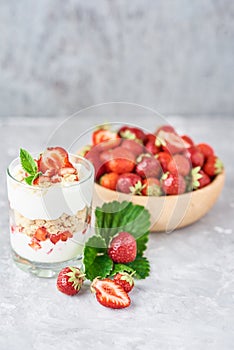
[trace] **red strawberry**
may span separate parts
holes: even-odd
[[[33,236],[35,238],[39,241],[45,241],[48,237],[48,232],[46,228],[44,227],[39,227],[36,231]]]
[[[59,235],[61,241],[67,241],[68,238],[72,238],[73,236],[71,232],[67,230],[67,231],[60,232]]]
[[[103,151],[112,148],[116,147],[121,143],[121,139],[117,133],[115,132],[101,127],[95,131],[94,132],[92,136],[93,145],[96,146],[97,151]]]
[[[160,163],[156,158],[152,157],[143,156],[142,160],[136,165],[136,169],[135,170],[137,174],[143,178],[152,177],[159,177],[161,173],[161,168]]]
[[[128,294],[133,288],[134,286],[134,280],[131,274],[130,274],[126,272],[119,272],[121,273],[117,273],[114,277],[114,282],[121,286]]]
[[[87,159],[93,164],[95,171],[95,180],[97,181],[106,171],[105,166],[100,159],[100,158],[99,154],[95,148],[96,147],[93,147],[86,153],[85,158]]]
[[[28,244],[30,247],[36,251],[42,248],[41,247],[41,246],[37,239],[32,238],[32,239],[31,243]]]
[[[193,167],[197,167],[198,166],[202,167],[204,163],[204,155],[195,147],[191,147],[187,149],[187,154],[191,161]]]
[[[175,133],[175,129],[170,125],[164,125],[160,126],[155,132],[156,137],[160,132],[161,131],[169,132],[171,133]]]
[[[146,151],[152,154],[153,155],[155,155],[160,152],[160,147],[157,147],[155,143],[156,142],[148,141],[145,146]]]
[[[195,167],[197,168],[192,169],[192,178],[193,184],[192,182],[193,189],[200,189],[210,184],[211,180],[209,176],[202,170],[201,169],[200,167]]]
[[[52,176],[58,173],[61,168],[74,168],[72,164],[70,163],[68,154],[64,148],[60,147],[48,147],[40,156],[38,160],[38,171],[40,171],[48,176]]]
[[[50,237],[50,241],[54,244],[56,244],[60,239],[60,234],[51,234]]]
[[[82,284],[83,284],[85,275],[83,273],[79,268],[75,267],[70,267],[70,266],[62,269],[58,275],[57,280],[57,287],[59,291],[66,294],[71,296],[76,294],[80,291]]]
[[[145,134],[140,128],[127,126],[122,126],[124,127],[121,127],[118,133],[122,138],[131,139],[131,140],[135,140],[137,139],[142,141],[143,143],[145,139]]]
[[[62,176],[66,175],[75,174],[77,173],[77,170],[75,168],[71,167],[63,167],[65,168],[61,168],[58,172],[59,175]]]
[[[179,137],[181,137],[181,138],[185,143],[185,148],[187,148],[195,145],[194,144],[194,143],[192,139],[187,135],[183,135]]]
[[[112,280],[108,278],[101,280],[97,278],[92,282],[91,287],[91,291],[95,293],[96,293],[96,298],[98,302],[102,305],[106,307],[117,309],[128,307],[130,305],[131,301],[126,291],[119,285]]]
[[[179,153],[185,150],[185,143],[180,137],[180,136],[173,132],[167,132],[163,130],[159,130],[161,131],[157,134],[156,145],[157,147],[162,146],[163,150],[171,154]]]
[[[170,154],[166,152],[160,152],[156,155],[156,159],[158,159],[161,165],[163,172],[167,172],[168,170],[168,165],[172,158]]]
[[[179,174],[176,175],[176,174],[167,173],[163,175],[161,180],[162,182],[162,188],[165,194],[170,195],[175,195],[184,193],[186,189],[186,183],[184,177]]]
[[[120,175],[117,181],[117,186],[116,184],[117,191],[119,191],[124,193],[141,194],[142,186],[141,177],[136,174],[132,173],[126,173]]]
[[[149,196],[160,196],[161,194],[161,186],[160,181],[156,178],[146,178],[148,179],[144,179],[142,183],[143,184],[142,195]]]
[[[122,147],[118,147],[112,150],[111,158],[106,164],[106,169],[110,172],[114,172],[118,174],[127,173],[125,172],[130,172],[134,169],[135,165],[135,157],[133,153],[126,149]]]
[[[33,181],[33,185],[40,185],[44,183],[49,182],[49,183],[51,182],[51,178],[48,176],[41,175],[39,176]]]
[[[207,175],[208,174],[211,178],[212,177],[216,175],[217,175],[223,171],[223,164],[220,159],[216,156],[209,156],[203,167],[203,169]]]
[[[126,139],[125,138],[122,142],[121,147],[123,147],[127,149],[132,152],[135,156],[137,156],[143,152],[143,148],[142,144],[141,144],[138,142],[134,140]]]
[[[151,133],[145,135],[145,142],[143,143],[147,144],[145,143],[150,142],[155,143],[156,141],[156,136],[153,134],[149,134]]]
[[[206,160],[209,156],[213,156],[214,155],[214,151],[212,147],[209,145],[205,143],[201,143],[196,146],[199,151],[204,155],[205,159]]]
[[[100,185],[111,190],[116,190],[117,182],[119,175],[117,173],[111,172],[112,173],[107,173],[105,174],[100,178],[99,183]]]
[[[137,246],[135,238],[129,233],[127,232],[120,232],[111,240],[110,245],[108,249],[108,254],[109,256],[114,262],[119,263],[128,263],[134,261],[136,257],[137,251]]]
[[[175,154],[172,158],[168,165],[168,170],[170,173],[177,174],[177,173],[183,176],[187,176],[189,174],[191,167],[190,161],[183,155],[179,154]]]

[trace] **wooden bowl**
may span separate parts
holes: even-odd
[[[223,171],[221,174],[217,175],[211,184],[201,189],[180,195],[155,197],[139,196],[121,193],[107,189],[95,183],[94,192],[93,207],[101,206],[105,202],[116,200],[121,202],[125,200],[130,201],[135,204],[143,205],[148,209],[151,215],[151,231],[154,232],[162,232],[160,231],[169,232],[186,226],[195,222],[205,215],[212,207],[215,203],[219,196],[223,187],[225,178],[225,174]]]

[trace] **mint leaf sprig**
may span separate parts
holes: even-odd
[[[20,151],[20,160],[22,168],[29,176],[25,177],[25,181],[28,185],[32,185],[35,179],[37,179],[42,173],[38,171],[38,167],[37,164],[29,152],[24,149],[21,148]]]
[[[101,207],[97,207],[95,211],[96,220],[95,225],[95,235],[89,238],[84,247],[83,262],[87,279],[92,280],[96,277],[100,277],[103,278],[115,275],[118,272],[123,272],[134,273],[135,278],[143,279],[150,275],[150,265],[148,260],[143,255],[147,247],[150,225],[150,215],[147,209],[142,206],[126,201],[120,202],[114,201],[112,202],[106,203]],[[137,247],[137,254],[136,258],[133,262],[124,264],[117,264],[112,261],[108,255],[108,247],[112,239],[117,233],[122,231],[127,231],[136,239]]]

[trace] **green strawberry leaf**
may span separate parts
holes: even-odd
[[[150,270],[150,266],[149,262],[146,257],[138,256],[137,256],[135,260],[133,262],[126,264],[128,267],[132,268],[135,272],[134,277],[140,279],[144,279],[149,276]]]
[[[96,277],[100,277],[103,278],[109,275],[113,267],[113,262],[107,254],[106,249],[106,245],[105,241],[102,237],[98,236],[91,236],[86,243],[84,248],[83,257],[83,263],[85,267],[85,274],[87,279],[92,280]]]
[[[142,256],[147,247],[147,245],[149,237],[148,233],[145,234],[140,237],[136,239],[137,247],[137,254],[138,256]]]
[[[104,238],[107,245],[107,247],[112,237],[119,232],[124,231],[128,232],[134,236],[136,240],[146,234],[149,235],[150,221],[150,216],[149,211],[142,206],[138,205],[135,205],[130,202],[126,201],[120,202],[115,201],[108,203],[104,203],[102,207],[97,207],[95,212],[96,218],[96,231],[100,236]]]
[[[20,151],[20,157],[21,165],[24,171],[25,170],[28,174],[32,175],[34,175],[37,173],[38,169],[37,164],[33,158],[29,153],[29,152],[21,148]]]
[[[111,273],[111,276],[113,276],[120,272],[128,272],[130,274],[136,271],[131,268],[131,267],[124,264],[115,264],[113,269]]]

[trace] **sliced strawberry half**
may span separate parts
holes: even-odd
[[[97,278],[92,282],[91,287],[91,291],[95,293],[96,293],[96,298],[98,302],[102,305],[106,307],[117,309],[125,308],[129,306],[131,302],[131,301],[127,293],[123,288],[123,287],[119,285],[112,280],[108,278],[101,280]]]
[[[70,163],[68,154],[64,148],[60,147],[49,147],[41,154],[39,159],[38,162],[38,170],[44,174],[48,176],[52,176],[58,174],[62,168],[72,168],[76,170],[71,163]]]
[[[190,147],[190,144],[187,144],[187,142],[181,139],[179,135],[174,132],[167,132],[163,130],[160,130],[157,135],[156,142],[156,146],[158,147],[162,146],[163,150],[172,154],[183,152],[185,149]]]

